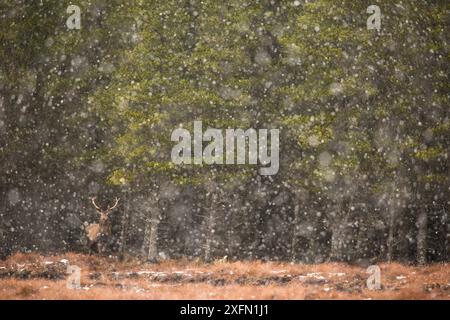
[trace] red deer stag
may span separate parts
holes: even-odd
[[[120,199],[116,198],[113,206],[109,207],[105,210],[103,210],[95,203],[96,197],[93,197],[91,200],[95,208],[100,215],[100,219],[98,223],[90,224],[85,228],[88,240],[88,245],[90,252],[96,249],[99,254],[103,254],[107,251],[108,243],[108,239],[111,233],[111,222],[109,219],[109,214],[116,208],[118,204]]]

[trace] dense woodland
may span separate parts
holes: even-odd
[[[108,207],[117,196],[120,204],[111,214],[112,234],[107,243],[110,255],[135,256],[151,261],[172,258],[199,258],[208,261],[220,258],[278,260],[312,263],[335,261],[366,263],[377,261],[396,261],[418,263],[449,260],[450,236],[450,144],[449,35],[450,7],[448,1],[378,0],[363,1],[301,0],[294,1],[266,0],[153,0],[115,1],[0,0],[0,258],[15,252],[86,252],[85,226],[100,219],[90,199],[96,195],[99,206]],[[191,128],[196,119],[213,128],[280,128],[280,171],[274,176],[262,176],[255,165],[174,165],[171,161],[171,132],[180,126]],[[380,30],[367,30],[368,5],[379,5],[382,16]],[[81,7],[81,29],[69,29],[66,24],[70,3]]]

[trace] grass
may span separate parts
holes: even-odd
[[[428,299],[450,299],[450,271],[449,264],[434,264],[422,267],[404,265],[397,263],[379,264],[381,271],[381,290],[368,290],[366,283],[369,276],[364,267],[335,263],[311,265],[274,262],[248,261],[229,262],[219,261],[207,265],[199,261],[177,260],[170,260],[155,264],[144,263],[131,258],[123,262],[110,258],[68,253],[63,255],[45,256],[37,254],[15,254],[4,261],[0,262],[0,299],[256,299]],[[67,264],[76,265],[81,268],[81,289],[66,289]]]

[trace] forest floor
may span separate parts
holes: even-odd
[[[70,253],[62,255],[44,256],[36,254],[15,254],[4,261],[0,261],[0,299],[199,299],[445,299],[450,300],[450,264],[434,264],[422,267],[404,265],[396,263],[378,265],[381,270],[381,290],[368,290],[366,283],[370,275],[365,267],[334,263],[328,263],[312,265],[254,261],[233,262],[217,261],[208,265],[199,261],[175,260],[164,261],[158,264],[142,263],[136,260],[120,262],[114,258],[109,258]],[[69,289],[66,285],[68,265],[75,265],[81,268],[81,284],[79,289]]]

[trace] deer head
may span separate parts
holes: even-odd
[[[105,210],[103,210],[95,203],[96,197],[93,197],[91,200],[95,208],[100,215],[100,219],[99,222],[106,222],[108,219],[109,214],[113,211],[112,210],[116,208],[118,204],[120,199],[119,198],[115,198],[115,202],[113,206],[109,207]]]
[[[120,200],[119,198],[115,198],[115,202],[113,206],[109,206],[104,210],[95,202],[96,196],[91,199],[93,205],[99,214],[100,218],[98,223],[90,224],[86,227],[86,231],[89,242],[89,246],[92,247],[95,243],[97,246],[98,252],[104,252],[106,248],[105,239],[110,235],[111,231],[111,227],[109,219],[109,214],[117,207]]]

